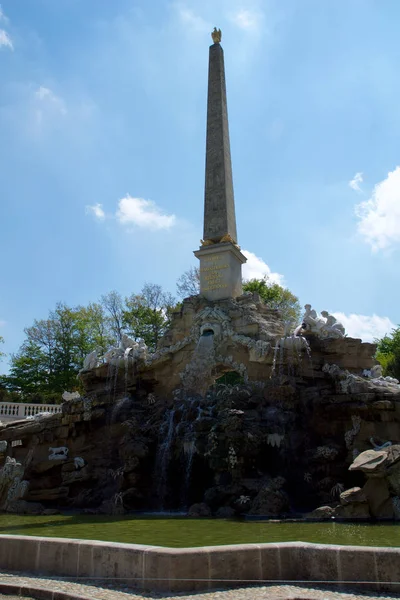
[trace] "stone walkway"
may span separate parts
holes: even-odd
[[[36,597],[53,599],[94,600],[154,600],[158,599],[171,600],[327,600],[378,600],[382,598],[400,600],[400,595],[391,595],[368,592],[335,591],[324,588],[289,585],[276,585],[254,586],[225,590],[217,590],[206,592],[199,592],[174,594],[148,593],[131,590],[126,586],[119,586],[87,580],[80,582],[67,581],[56,578],[37,577],[18,573],[10,573],[0,572],[0,598],[27,600],[35,597],[34,589],[49,590],[49,595],[44,596],[39,593]],[[2,596],[1,585],[13,585],[21,587],[19,591],[8,589],[17,595],[11,596],[7,595]]]

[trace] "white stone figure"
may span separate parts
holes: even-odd
[[[319,317],[314,309],[312,309],[310,304],[307,304],[303,307],[305,308],[305,312],[303,316],[303,328],[309,331],[318,335],[321,329],[325,324],[325,320]]]
[[[68,451],[69,451],[67,447],[49,447],[49,454],[50,452],[48,459],[51,460],[66,460],[68,457]]]
[[[345,335],[345,331],[344,327],[335,317],[324,310],[321,312],[321,316],[326,319],[325,324],[322,326],[321,331],[324,335],[331,337],[343,338]]]
[[[374,378],[378,378],[382,376],[383,374],[383,369],[382,365],[378,364],[379,365],[374,365],[371,369],[371,377]]]
[[[80,469],[84,467],[85,466],[85,462],[83,458],[79,457],[75,457],[74,459],[74,463],[75,469]]]
[[[48,411],[42,411],[44,412],[40,412],[32,416],[33,420],[39,420],[42,418],[47,418],[54,415],[52,413]]]
[[[64,392],[62,395],[62,399],[65,401],[69,401],[73,400],[78,399],[81,397],[79,392],[78,391],[72,392],[64,391]]]
[[[106,352],[103,357],[103,359],[106,364],[109,363],[118,364],[120,359],[123,359],[124,355],[124,351],[120,348],[112,348]]]
[[[364,369],[362,373],[362,376],[367,378],[371,378],[372,376],[372,371],[367,369]]]
[[[120,349],[124,351],[128,349],[129,348],[135,348],[138,344],[138,343],[127,335],[123,334],[121,338],[120,345]]]
[[[93,351],[87,355],[84,360],[83,365],[83,370],[90,370],[100,365],[98,356],[97,351]]]

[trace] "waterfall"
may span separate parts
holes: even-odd
[[[155,475],[157,483],[157,494],[160,509],[163,511],[166,494],[168,490],[168,468],[172,443],[174,435],[174,422],[175,410],[171,409],[165,413],[165,418],[160,427],[159,438],[164,440],[159,446],[156,458]]]

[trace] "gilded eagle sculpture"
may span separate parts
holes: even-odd
[[[215,26],[214,29],[211,34],[212,39],[215,44],[221,42],[222,32],[221,34],[221,29],[217,29]]]

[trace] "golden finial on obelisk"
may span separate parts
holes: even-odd
[[[221,42],[222,32],[221,34],[221,29],[217,29],[215,26],[214,29],[211,34],[212,39],[215,44]]]

